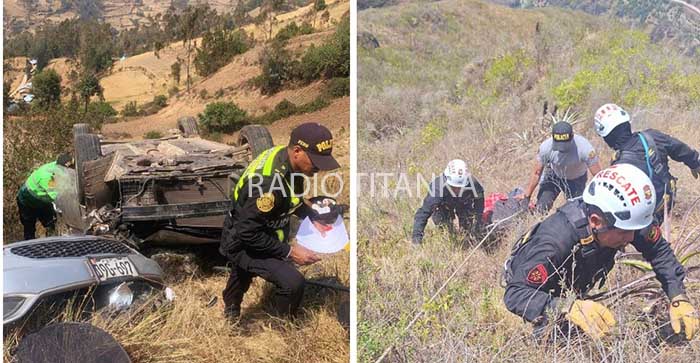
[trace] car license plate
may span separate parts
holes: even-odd
[[[138,276],[138,273],[133,263],[126,257],[118,257],[116,258],[89,258],[89,263],[99,281],[104,281],[115,278],[126,276]]]

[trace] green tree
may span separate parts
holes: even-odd
[[[199,114],[200,125],[208,132],[233,132],[243,127],[248,122],[249,118],[246,112],[238,107],[234,102],[214,102],[207,105],[203,113]]]
[[[314,5],[314,10],[317,11],[321,11],[326,9],[327,7],[327,6],[324,0],[315,0]]]
[[[35,97],[35,101],[39,107],[44,109],[53,107],[60,104],[61,88],[61,77],[52,69],[45,69],[34,76],[32,83],[32,91]]]
[[[88,107],[91,97],[97,95],[101,99],[103,99],[103,89],[99,82],[98,78],[93,74],[85,74],[81,79],[78,85],[78,89],[80,96],[83,101],[85,105],[85,111],[87,114]]]
[[[262,51],[260,61],[262,69],[261,75],[257,77],[257,82],[261,89],[261,94],[274,94],[282,87],[284,83],[292,79],[294,70],[297,63],[294,62],[289,52],[284,47],[284,43],[274,42]]]
[[[96,74],[106,69],[111,65],[114,52],[114,44],[110,24],[99,24],[95,21],[83,23],[80,29],[80,34],[79,38],[80,48],[79,54],[80,62],[84,72],[89,73]]]

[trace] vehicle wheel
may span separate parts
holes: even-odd
[[[74,136],[74,150],[76,170],[76,175],[78,183],[78,196],[82,205],[85,197],[84,189],[85,183],[84,162],[98,159],[101,155],[100,141],[98,136],[94,134],[79,134]]]
[[[241,129],[238,139],[238,146],[248,145],[251,155],[250,159],[251,161],[261,153],[266,150],[274,146],[271,134],[264,126],[258,125],[247,125]]]
[[[30,335],[23,339],[18,346],[14,359],[18,363],[82,362],[87,363],[107,362],[120,363],[130,363],[131,359],[123,348],[112,335],[97,327],[87,323],[58,323],[47,326],[36,333]]]
[[[182,132],[185,137],[199,136],[197,121],[194,117],[182,117],[177,120],[178,129]]]
[[[73,127],[73,135],[74,137],[78,135],[86,134],[90,133],[90,129],[88,124],[82,123],[78,123],[80,124],[74,124]]]

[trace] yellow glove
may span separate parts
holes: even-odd
[[[696,310],[690,303],[688,299],[685,295],[678,295],[672,299],[669,310],[670,312],[671,326],[676,334],[681,334],[681,321],[685,328],[685,335],[688,340],[691,340],[700,329],[700,319]]]
[[[590,300],[576,300],[568,311],[566,316],[569,320],[580,328],[586,333],[591,336],[598,339],[602,338],[611,328],[615,326],[616,322],[611,311],[601,304]]]

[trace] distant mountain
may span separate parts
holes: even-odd
[[[616,16],[628,22],[636,23],[647,28],[650,32],[653,42],[668,41],[676,43],[686,55],[700,55],[700,0],[490,0],[490,2],[520,8],[535,8],[551,6],[579,10],[596,15]]]

